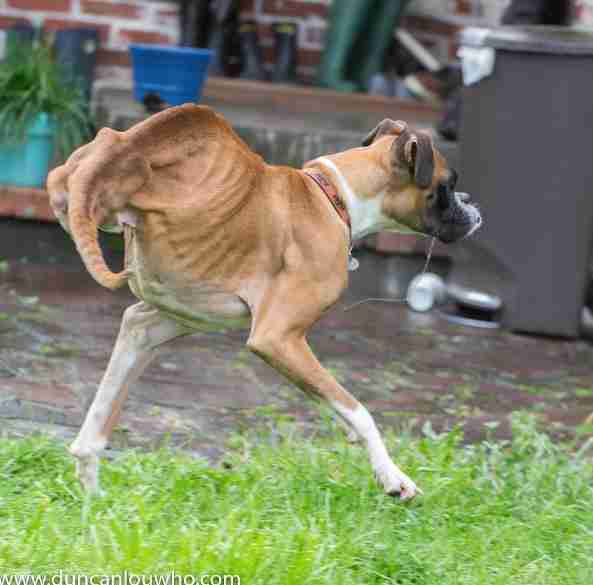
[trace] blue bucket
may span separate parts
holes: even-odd
[[[44,186],[53,156],[54,148],[54,138],[55,124],[49,115],[45,113],[40,113],[27,129],[25,142],[16,144],[0,144],[0,184],[40,188]]]
[[[164,101],[170,105],[180,105],[187,102],[196,102],[200,99],[203,85],[207,75],[208,68],[212,55],[211,50],[181,47],[139,44],[130,44],[130,50],[133,67],[134,89],[134,98],[142,103],[146,94],[156,94]]]

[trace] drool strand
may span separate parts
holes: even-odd
[[[400,303],[407,303],[408,301],[407,294],[405,298],[392,299],[390,298],[369,298],[363,299],[345,307],[342,311],[348,311],[360,305],[370,302]],[[436,236],[433,236],[430,243],[426,256],[426,259],[422,271],[418,274],[422,275],[425,274],[429,266],[433,251],[436,239]]]

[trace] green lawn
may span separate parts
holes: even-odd
[[[593,465],[587,447],[578,452],[552,444],[546,436],[535,431],[533,420],[516,415],[512,444],[486,442],[468,447],[460,444],[460,432],[414,439],[389,437],[390,448],[403,468],[418,482],[426,494],[407,506],[382,494],[374,483],[363,448],[346,444],[340,435],[310,440],[286,432],[261,440],[236,436],[224,465],[212,468],[207,463],[167,449],[152,453],[132,452],[102,465],[103,496],[85,498],[74,477],[72,462],[62,445],[46,438],[0,441],[0,573],[121,573],[217,573],[238,574],[243,585],[304,584],[495,585],[593,584]]]

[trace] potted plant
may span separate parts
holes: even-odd
[[[91,137],[93,125],[84,94],[78,85],[66,82],[59,65],[52,57],[51,49],[41,42],[33,45],[24,45],[9,53],[6,60],[0,64],[0,184],[35,187],[43,187],[51,163],[54,158],[64,159],[77,147]]]

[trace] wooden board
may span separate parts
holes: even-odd
[[[313,87],[280,84],[219,77],[212,77],[207,80],[202,96],[209,102],[247,106],[260,106],[265,112],[265,108],[284,109],[294,112],[341,113],[367,113],[379,116],[406,119],[430,124],[438,122],[442,115],[442,109],[438,107],[413,100],[371,95],[363,93],[344,93]]]

